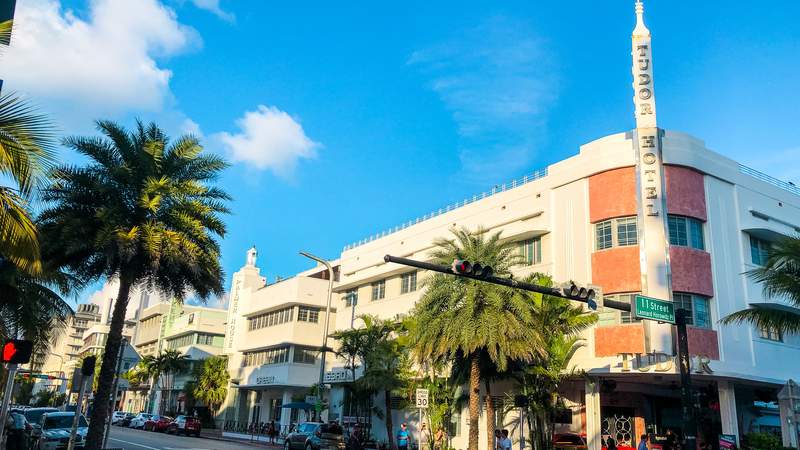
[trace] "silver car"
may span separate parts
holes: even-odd
[[[53,412],[43,414],[40,422],[41,428],[41,435],[38,441],[38,450],[58,450],[66,448],[69,441],[70,434],[75,414],[74,412]],[[75,442],[75,448],[83,448],[88,430],[88,423],[82,414],[79,419]]]
[[[139,413],[130,421],[129,428],[140,429],[144,429],[144,425],[146,421],[153,417],[153,414],[143,413]]]

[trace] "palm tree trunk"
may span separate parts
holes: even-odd
[[[479,420],[480,398],[480,378],[479,357],[477,353],[473,353],[470,363],[469,396],[469,417],[470,419],[468,441],[468,450],[478,450],[479,442]]]
[[[485,399],[486,421],[487,445],[487,450],[492,450],[496,447],[494,434],[495,432],[495,414],[494,407],[491,395],[490,382],[488,379],[484,381],[485,387]]]
[[[386,412],[386,416],[385,421],[387,433],[388,441],[388,449],[395,449],[394,443],[393,434],[393,426],[391,412],[391,391],[385,389],[384,396]]]
[[[99,450],[102,445],[105,423],[109,410],[112,385],[115,376],[117,356],[120,350],[125,314],[132,284],[129,277],[122,275],[120,279],[120,285],[113,313],[105,350],[102,360],[94,406],[90,417],[88,433],[87,433],[85,450]]]

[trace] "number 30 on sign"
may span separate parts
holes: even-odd
[[[428,389],[416,389],[416,396],[415,394],[416,402],[416,407],[419,408],[424,409],[428,408],[428,401],[429,393]]]

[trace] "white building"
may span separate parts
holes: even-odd
[[[516,272],[546,272],[555,280],[600,285],[607,298],[626,301],[638,293],[674,302],[675,306],[690,311],[689,352],[693,361],[693,384],[701,404],[697,433],[699,442],[715,441],[720,433],[741,436],[768,426],[756,415],[800,369],[800,337],[742,325],[721,325],[719,319],[753,304],[774,302],[763,297],[760,286],[742,274],[764,263],[765,250],[776,238],[800,232],[800,188],[745,167],[707,148],[701,140],[681,132],[657,128],[651,36],[644,23],[642,4],[636,3],[637,22],[631,38],[635,129],[606,136],[581,146],[578,154],[537,172],[346,247],[339,258],[333,330],[353,327],[352,317],[366,313],[389,319],[409,312],[423,293],[417,278],[425,275],[403,266],[383,262],[386,254],[427,261],[435,239],[449,236],[452,228],[500,230],[505,239],[517,242],[528,263]],[[587,435],[589,450],[599,450],[605,437],[612,434],[620,444],[635,446],[637,436],[646,432],[660,437],[669,428],[682,431],[678,371],[675,363],[674,326],[637,320],[628,313],[600,310],[598,324],[584,333],[585,345],[572,361],[589,376],[566,384],[560,394],[566,406],[557,431]],[[252,261],[233,277],[226,349],[231,353],[238,398],[229,404],[228,420],[246,423],[263,421],[264,414],[314,382],[313,368],[294,363],[297,346],[318,346],[321,324],[300,324],[296,319],[301,304],[321,310],[327,283],[311,278],[313,270],[273,285],[266,284]],[[342,360],[329,362],[327,380],[332,383],[329,419],[342,420],[349,410],[342,386],[334,381],[345,373]],[[451,423],[452,445],[459,450],[467,447],[467,417],[466,410]],[[414,430],[416,411],[394,411],[394,424],[407,419]],[[372,417],[372,433],[379,441],[386,438],[381,419]],[[515,416],[495,417],[498,426],[514,428]],[[492,392],[501,402],[508,384],[497,383]],[[283,321],[253,326],[274,312]],[[281,311],[290,305],[293,314],[288,321]],[[486,447],[482,416],[480,448]]]
[[[282,406],[297,401],[304,401],[312,386],[318,383],[321,374],[319,352],[322,343],[329,284],[328,271],[321,266],[302,272],[293,277],[270,283],[260,276],[256,261],[255,248],[248,251],[247,264],[234,274],[230,294],[226,340],[224,350],[229,356],[229,369],[231,373],[231,387],[223,416],[230,429],[252,423],[264,423],[274,421],[286,430],[290,424],[306,418],[305,413],[297,409],[286,409]],[[332,307],[330,323],[335,323],[336,309]]]

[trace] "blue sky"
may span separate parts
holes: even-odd
[[[352,2],[266,2],[251,0],[18,0],[14,40],[0,61],[4,89],[22,91],[53,116],[64,134],[92,133],[92,118],[112,118],[131,126],[134,117],[160,122],[173,136],[190,130],[201,135],[207,150],[225,155],[234,163],[219,182],[235,199],[223,247],[223,263],[228,277],[243,264],[247,247],[254,244],[259,248],[259,264],[270,280],[307,268],[310,264],[296,253],[302,249],[334,259],[345,245],[576,153],[581,143],[632,128],[630,33],[634,24],[633,1],[510,2],[405,2],[401,5],[374,5]],[[757,6],[750,1],[708,2],[671,2],[646,0],[646,21],[653,34],[655,80],[660,127],[688,132],[706,141],[711,149],[784,179],[800,182],[800,144],[797,118],[800,112],[800,47],[800,2],[785,0]]]

